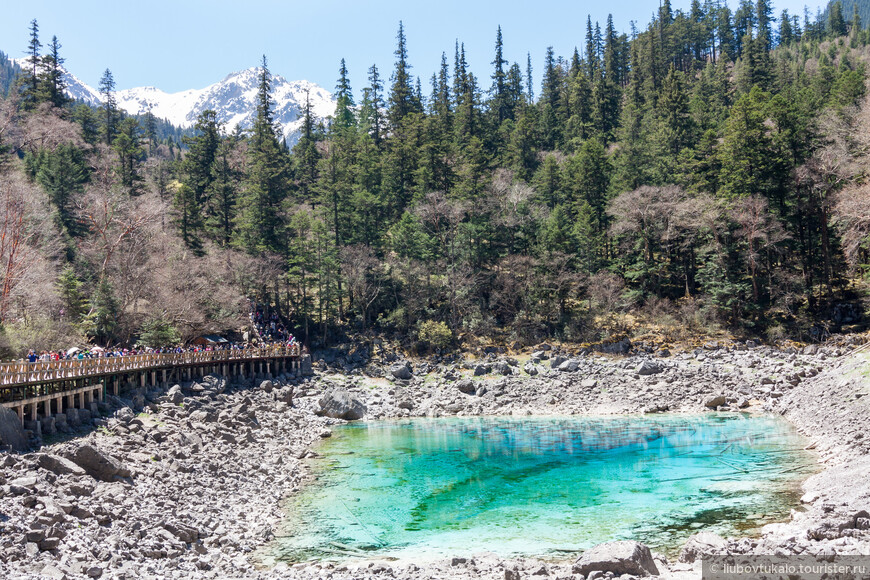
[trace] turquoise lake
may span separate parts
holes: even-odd
[[[697,416],[673,415],[602,417],[445,418],[357,423],[339,427],[315,449],[322,456],[310,462],[317,479],[286,505],[289,517],[277,543],[276,557],[291,561],[361,557],[417,559],[491,552],[504,556],[531,556],[560,559],[600,542],[632,538],[671,554],[688,536],[702,528],[725,535],[751,535],[765,524],[789,518],[789,510],[799,504],[799,483],[815,470],[814,458],[803,449],[806,444],[785,421],[772,417],[752,417],[736,414],[709,414]]]

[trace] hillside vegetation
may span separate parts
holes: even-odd
[[[117,108],[111,71],[103,76],[104,105],[98,109],[66,102],[57,38],[43,50],[36,21],[31,26],[30,62],[0,105],[0,208],[4,217],[0,237],[0,316],[9,353],[78,341],[159,343],[238,328],[245,321],[245,296],[276,307],[311,344],[324,343],[347,331],[393,332],[426,348],[444,348],[475,336],[528,343],[547,338],[596,342],[650,329],[671,338],[720,333],[811,340],[861,320],[870,223],[865,178],[870,118],[866,103],[867,33],[857,15],[847,22],[841,6],[815,21],[774,13],[769,1],[742,2],[732,11],[720,3],[694,1],[689,11],[672,11],[667,1],[648,25],[625,35],[589,20],[580,47],[565,59],[546,50],[541,89],[532,86],[532,58],[522,65],[504,60],[502,30],[496,31],[491,77],[476,79],[459,42],[425,83],[411,74],[408,39],[400,23],[390,79],[372,65],[368,85],[355,95],[340,63],[335,116],[317,120],[307,106],[300,141],[289,151],[273,119],[269,71],[263,58],[255,127],[227,135],[210,110],[200,115],[193,134],[180,144],[158,135],[154,118],[126,118]]]

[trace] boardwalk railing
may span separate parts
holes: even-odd
[[[137,371],[193,366],[215,363],[297,357],[301,354],[299,345],[291,346],[273,346],[258,348],[173,353],[147,354],[105,357],[86,359],[70,359],[54,361],[20,362],[10,362],[0,363],[0,390],[25,385]]]

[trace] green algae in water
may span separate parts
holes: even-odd
[[[700,527],[726,536],[753,533],[764,524],[785,519],[798,502],[798,485],[815,467],[811,456],[802,450],[803,442],[787,423],[775,418],[725,414],[702,415],[589,418],[450,418],[358,423],[340,427],[317,450],[323,456],[312,464],[317,480],[289,502],[289,517],[276,551],[280,559],[295,561],[341,557],[422,558],[492,552],[505,556],[557,558],[608,540],[633,539],[670,553]]]

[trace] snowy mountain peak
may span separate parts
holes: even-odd
[[[202,89],[191,89],[171,94],[152,86],[116,91],[115,96],[119,107],[130,114],[144,114],[150,109],[155,117],[162,118],[179,127],[191,127],[202,112],[209,109],[216,111],[218,120],[227,132],[232,132],[237,125],[244,129],[251,127],[256,113],[256,99],[261,67],[252,67],[241,71],[233,72],[220,81]],[[307,92],[315,115],[321,119],[334,115],[336,102],[331,93],[314,83],[304,80],[289,81],[278,75],[272,74],[272,95],[274,103],[274,120],[280,124],[283,135],[290,146],[297,141]],[[67,92],[71,97],[96,106],[101,105],[102,99],[98,91],[84,83],[67,71],[65,78],[68,84]],[[26,59],[17,59],[19,65],[26,66]]]
[[[207,109],[216,110],[218,120],[228,132],[239,126],[244,129],[252,126],[256,110],[256,99],[261,69],[257,67],[247,69],[229,74],[222,80],[203,89],[192,89],[175,93],[167,93],[151,86],[117,91],[116,96],[119,106],[131,114],[144,113],[150,108],[154,116],[166,119],[176,126],[189,127],[195,123],[197,116]],[[275,74],[272,78],[272,95],[274,102],[274,118],[281,125],[283,134],[292,145],[297,139],[297,133],[301,125],[300,116],[304,108],[306,90],[309,95],[314,113],[319,119],[333,115],[336,101],[328,91],[309,81],[289,81]]]

